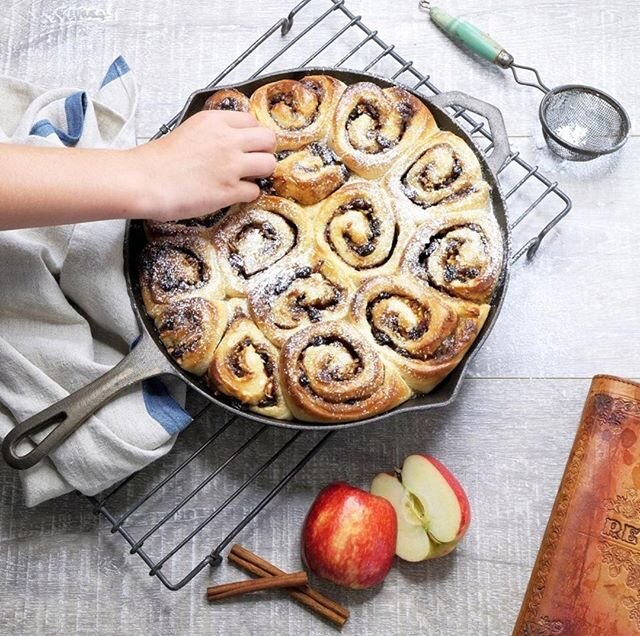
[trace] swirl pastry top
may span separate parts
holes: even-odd
[[[205,102],[202,110],[227,110],[243,112],[249,112],[250,106],[249,98],[238,90],[234,89],[220,89],[212,94]]]
[[[427,223],[420,227],[408,245],[403,255],[400,266],[405,271],[444,293],[454,297],[481,302],[489,302],[501,272],[503,255],[501,235],[495,219],[480,211],[472,211],[453,215],[437,223]]]
[[[304,326],[326,320],[337,320],[347,313],[351,286],[343,280],[339,272],[331,263],[316,259],[309,264],[297,263],[274,269],[264,276],[257,279],[251,287],[248,299],[250,312],[256,323],[275,345],[282,346],[287,338]]]
[[[275,170],[270,178],[260,180],[261,188],[266,192],[291,199],[303,205],[312,205],[324,199],[344,184],[349,177],[349,172],[330,148],[323,143],[315,142],[295,151],[285,151],[277,154],[278,161]]]
[[[323,202],[317,214],[316,235],[321,256],[334,263],[343,276],[359,282],[365,277],[396,270],[402,246],[406,243],[410,230],[410,226],[401,222],[393,203],[382,188],[374,182],[355,181],[344,186]]]
[[[180,300],[162,307],[155,316],[155,324],[162,342],[169,353],[184,370],[202,376],[207,370],[226,327],[227,319],[227,307],[223,301],[209,301],[199,296]]]
[[[285,343],[281,356],[282,374],[288,402],[293,413],[299,419],[317,421],[351,421],[381,413],[403,402],[411,396],[411,392],[395,370],[385,365],[373,349],[354,328],[343,323],[330,321],[310,326],[298,332]]]
[[[381,176],[402,153],[406,151],[423,135],[434,134],[438,129],[430,112],[419,99],[403,89],[396,87],[382,89],[375,84],[363,82],[351,85],[344,92],[336,108],[333,123],[332,147],[350,170],[363,177],[374,178]]]
[[[404,280],[397,276],[384,276],[370,279],[363,284],[354,297],[351,309],[351,318],[360,331],[369,334],[376,347],[387,361],[396,367],[403,378],[412,389],[419,392],[429,392],[448,373],[456,366],[475,339],[487,316],[489,306],[466,303],[451,304],[436,292],[414,281]]]
[[[225,297],[221,276],[218,268],[215,250],[211,244],[203,239],[195,237],[176,236],[148,244],[141,253],[139,263],[140,276],[139,280],[142,297],[147,311],[153,318],[164,305],[186,298],[197,297],[212,299]]]
[[[488,184],[482,180],[481,166],[474,154],[463,140],[450,132],[441,132],[436,135],[421,139],[417,145],[396,163],[385,177],[385,183],[390,193],[404,208],[409,216],[417,223],[421,223],[436,215],[464,209],[487,207],[490,192]]]
[[[282,198],[263,195],[254,203],[234,206],[218,227],[213,238],[229,296],[246,296],[247,283],[257,275],[271,267],[304,252],[310,242],[309,221],[295,204]]]
[[[344,84],[335,78],[324,75],[303,77],[300,81],[290,80],[283,80],[266,85],[256,90],[251,97],[251,110],[260,123],[276,132],[277,140],[277,151],[298,149],[302,146],[324,138],[337,101],[344,90]]]
[[[279,352],[265,337],[252,321],[243,315],[238,315],[230,324],[216,351],[209,370],[209,378],[217,389],[258,413],[280,419],[290,419],[291,415],[282,395],[279,379]]]

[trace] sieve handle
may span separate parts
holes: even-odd
[[[458,107],[479,114],[487,120],[492,138],[493,146],[491,154],[486,157],[487,162],[494,172],[497,174],[511,152],[507,130],[500,110],[493,105],[461,92],[448,92],[429,97],[430,102],[439,108]],[[453,116],[459,116],[461,111]]]
[[[503,68],[509,68],[515,59],[497,42],[488,35],[463,18],[452,16],[439,7],[429,6],[429,15],[431,19],[448,37],[486,60]]]

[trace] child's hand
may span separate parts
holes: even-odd
[[[270,176],[275,166],[275,134],[259,125],[250,114],[227,111],[204,111],[193,116],[175,130],[164,137],[130,150],[105,150],[48,148],[0,144],[0,229],[28,227],[119,218],[170,220],[204,215],[234,203],[251,201],[259,196],[259,187],[249,179]]]
[[[145,219],[170,220],[204,215],[234,203],[252,201],[260,195],[259,187],[249,179],[269,176],[277,165],[274,155],[276,140],[274,132],[262,126],[249,113],[211,110],[197,113],[164,137],[131,150],[132,167],[135,178],[140,178],[144,188],[141,193],[140,211]]]

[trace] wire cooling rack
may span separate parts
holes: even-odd
[[[106,519],[113,533],[119,533],[130,546],[130,553],[139,555],[153,575],[171,590],[179,590],[205,568],[219,565],[223,551],[246,526],[250,524],[326,443],[332,433],[294,432],[268,427],[241,426],[235,417],[218,424],[210,431],[211,422],[224,419],[214,406],[204,406],[194,415],[194,423],[180,438],[175,449],[161,461],[130,477],[99,497],[88,497],[95,512]],[[208,85],[256,76],[266,71],[310,65],[341,67],[375,72],[407,85],[428,96],[440,93],[430,77],[419,70],[347,8],[343,0],[303,0],[262,35]],[[510,225],[517,247],[512,259],[532,258],[551,231],[571,209],[571,201],[556,183],[522,158],[518,152],[512,152],[497,173],[505,196],[509,203]],[[489,155],[494,145],[485,121],[461,108],[453,108],[451,114],[465,127],[482,150]],[[321,23],[332,36],[318,45],[310,46]],[[233,489],[217,480],[223,471],[232,473],[238,486]],[[280,38],[277,53],[266,57],[264,43]],[[154,138],[164,135],[177,124],[177,115],[162,126]],[[185,524],[173,521],[189,521],[190,531],[180,535]],[[173,558],[186,551],[191,555],[188,559]],[[180,567],[186,561],[190,562],[186,569]],[[215,502],[209,489],[215,490]]]

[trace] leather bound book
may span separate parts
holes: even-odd
[[[640,633],[640,384],[609,376],[596,376],[592,382],[577,433],[534,567],[513,636],[628,636]]]

